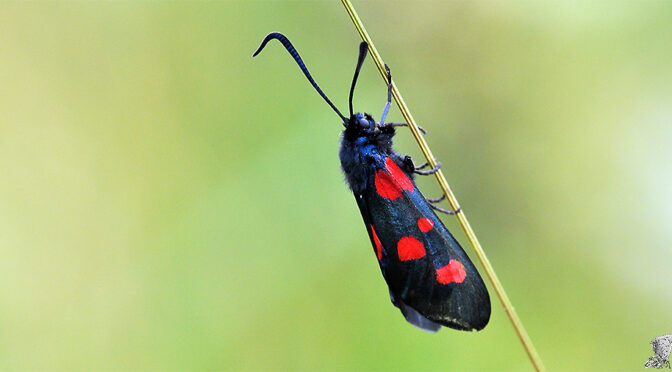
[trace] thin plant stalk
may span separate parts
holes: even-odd
[[[479,242],[456,198],[441,171],[440,169],[434,174],[452,209],[460,212],[455,215],[469,242],[472,246],[492,285],[524,348],[536,371],[544,371],[544,367],[540,358],[526,331]],[[436,167],[437,163],[418,127],[394,82],[392,82],[392,94],[412,134],[431,168]],[[360,19],[349,0],[341,0],[363,41],[368,42],[370,54],[387,85],[387,76],[383,61]]]

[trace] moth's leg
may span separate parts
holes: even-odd
[[[414,163],[411,157],[407,155],[403,157],[402,162],[402,167],[403,169],[406,173],[411,174],[415,172],[416,168]]]
[[[444,213],[448,215],[455,215],[461,212],[462,210],[462,208],[461,207],[454,211],[448,210],[445,209],[437,206],[430,202],[428,203],[431,208],[439,212]]]
[[[407,123],[403,123],[395,122],[393,123],[387,123],[383,125],[379,125],[382,127],[408,127],[408,125]],[[422,127],[418,126],[418,128],[424,136],[425,135],[427,134],[426,130]]]
[[[428,166],[428,163],[425,163],[420,166],[415,168],[414,173],[421,175],[430,175],[436,173],[440,168],[442,164],[439,162],[437,162],[435,167],[432,169],[426,171],[420,170]]]
[[[387,101],[384,107],[381,117],[379,125],[382,126],[384,125],[384,122],[387,115],[388,114],[391,103],[392,91],[392,79],[390,70],[388,65],[386,64],[385,63],[385,67],[387,74],[388,83],[387,96]]]
[[[430,203],[438,203],[445,199],[445,195],[442,194],[440,197],[436,198],[426,198],[426,200]]]
[[[442,197],[432,199],[430,198],[426,198],[426,200],[432,209],[449,215],[456,215],[456,214],[461,212],[461,207],[454,211],[447,210],[443,208],[436,206],[435,204],[440,202],[444,200],[445,199],[445,195],[440,196]]]

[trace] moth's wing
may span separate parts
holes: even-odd
[[[427,330],[436,330],[435,324],[463,330],[483,329],[490,318],[490,301],[485,285],[470,259],[431,208],[412,180],[389,157],[380,165],[364,193],[355,196],[359,205],[393,301],[410,323]]]
[[[381,271],[388,284],[391,302],[402,312],[402,314],[409,323],[421,329],[431,332],[437,332],[441,327],[441,325],[428,319],[413,308],[407,305],[396,296],[388,282],[388,268],[391,259],[387,250],[383,249],[377,234],[378,234],[373,226],[373,222],[374,218],[372,217],[367,204],[362,196],[356,196],[357,201],[373,246],[375,255],[378,259]],[[374,220],[379,221],[381,216],[378,215]]]

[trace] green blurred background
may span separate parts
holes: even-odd
[[[9,2],[0,6],[0,370],[176,369],[201,370],[531,370],[530,364],[492,290],[493,314],[487,329],[474,334],[445,329],[434,335],[410,327],[391,304],[354,199],[344,184],[337,155],[340,127],[338,118],[308,84],[286,52],[275,41],[255,60],[250,55],[267,32],[278,30],[289,36],[324,90],[344,112],[359,38],[339,1],[287,2]],[[651,353],[650,339],[672,332],[671,253],[672,118],[672,3],[659,1],[483,2],[354,2],[417,121],[429,131],[427,139],[547,367],[552,370],[640,370]],[[386,89],[370,59],[364,67],[355,98],[355,108],[380,117]],[[396,148],[420,160],[419,150],[406,129],[399,130]],[[440,194],[434,179],[419,181],[427,196]],[[452,217],[444,220],[464,244],[465,238]],[[402,120],[395,106],[390,119]]]

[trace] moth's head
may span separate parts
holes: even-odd
[[[346,125],[346,129],[360,133],[365,134],[374,132],[376,128],[376,123],[372,116],[366,113],[354,113],[350,118]]]

